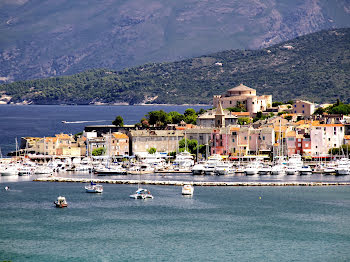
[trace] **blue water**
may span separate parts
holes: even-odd
[[[104,185],[105,192],[101,195],[86,194],[81,183],[48,183],[23,181],[5,183],[11,187],[11,191],[4,191],[2,181],[0,193],[0,260],[25,261],[350,261],[350,187],[196,187],[194,196],[190,198],[181,196],[181,188],[170,186],[147,186],[154,196],[153,200],[134,200],[127,198],[137,187],[129,185]],[[65,195],[70,206],[65,209],[57,209],[52,206],[58,195]]]
[[[17,137],[19,143],[21,137],[30,136],[36,137],[53,136],[61,132],[75,134],[82,131],[86,125],[97,125],[110,124],[114,120],[116,116],[121,115],[124,119],[124,124],[135,124],[150,111],[163,109],[165,112],[176,111],[182,113],[188,108],[192,108],[197,111],[201,108],[208,108],[208,106],[164,106],[160,105],[144,106],[70,106],[48,105],[32,105],[28,106],[8,105],[0,105],[0,147],[4,156],[9,152],[15,150],[15,140]],[[79,123],[63,124],[62,121],[92,121],[87,123]]]

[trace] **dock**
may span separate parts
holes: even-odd
[[[171,181],[149,180],[127,180],[97,179],[92,180],[96,183],[117,184],[128,184],[132,185],[137,184],[151,185],[170,186],[182,186],[189,183],[195,186],[224,186],[239,187],[268,186],[278,186],[276,187],[285,186],[350,186],[350,182],[293,182],[229,182],[205,181],[207,182],[199,181]],[[58,182],[81,183],[89,183],[92,181],[90,179],[74,178],[52,177],[48,177],[44,178],[37,178],[32,181],[39,182]]]

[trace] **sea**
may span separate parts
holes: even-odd
[[[201,106],[182,105],[178,106],[154,105],[127,106],[129,105],[111,106],[106,106],[56,105],[0,105],[0,147],[3,157],[9,152],[16,150],[16,139],[20,143],[21,137],[31,136],[36,137],[53,136],[62,132],[70,134],[75,134],[83,131],[85,126],[92,125],[110,125],[117,115],[123,116],[124,124],[134,124],[140,122],[141,118],[145,116],[148,112],[156,110],[163,110],[166,112],[176,111],[182,113],[188,108],[192,108],[198,111],[202,108],[206,109],[210,107],[205,105]],[[69,123],[61,123],[65,121]]]
[[[104,192],[100,194],[86,194],[83,183],[33,182],[34,175],[26,177],[0,177],[0,261],[333,261],[350,261],[350,186],[336,186],[237,187],[195,187],[193,197],[181,196],[181,187],[148,185],[144,186],[153,193],[154,199],[142,200],[129,199],[129,195],[134,193],[138,186],[134,185],[104,184]],[[1,145],[11,149],[16,136],[46,136],[61,132],[79,133],[86,123],[62,124],[62,120],[72,122],[114,119],[116,115],[122,115],[127,123],[137,122],[143,115],[152,110],[179,111],[188,107],[145,107],[123,106],[119,107],[67,106],[0,106],[1,134],[7,136],[7,140],[2,139]],[[274,177],[270,176],[250,177],[236,175],[224,176],[193,176],[186,174],[151,174],[140,176],[115,176],[110,179],[208,181],[339,181],[350,182],[349,176],[340,177],[319,175]],[[68,207],[63,209],[55,208],[53,203],[59,195],[67,197]],[[89,173],[63,173],[58,176],[89,178]],[[9,186],[11,190],[5,191],[4,186]],[[94,180],[100,178],[93,175]]]

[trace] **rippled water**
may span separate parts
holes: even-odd
[[[10,191],[0,190],[0,260],[25,261],[260,261],[349,261],[350,231],[350,187],[196,187],[194,196],[190,198],[181,196],[181,188],[172,186],[147,186],[154,196],[153,200],[131,200],[128,196],[136,190],[136,186],[104,184],[104,194],[98,195],[85,193],[81,183],[48,183],[24,181],[31,178],[22,178],[13,183],[3,178],[0,185],[2,189],[5,184],[11,187]],[[65,195],[70,206],[65,209],[57,209],[52,206],[58,195]]]

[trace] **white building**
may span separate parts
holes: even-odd
[[[340,124],[319,124],[317,123],[312,125],[310,129],[311,147],[311,152],[312,156],[328,155],[329,149],[339,147],[343,145],[344,137],[344,125]]]

